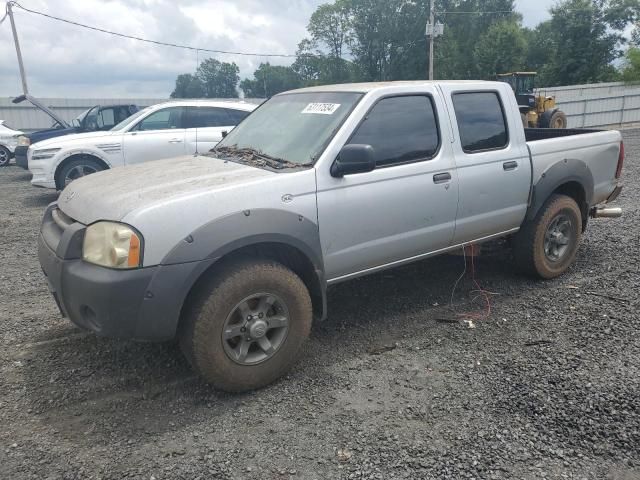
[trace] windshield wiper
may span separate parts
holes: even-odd
[[[235,146],[223,146],[219,147],[214,147],[210,152],[204,155],[211,156],[217,156],[230,157],[238,160],[245,164],[258,167],[269,167],[275,169],[296,168],[309,166],[309,164],[302,164],[293,162],[266,154],[259,150],[249,147],[239,148]]]

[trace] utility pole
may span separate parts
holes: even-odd
[[[12,29],[15,47],[18,61],[24,95],[28,95],[28,89],[25,71],[20,47],[16,28],[12,8],[12,2],[7,2],[7,11],[10,21]]]
[[[444,31],[444,26],[441,22],[435,23],[435,0],[431,0],[430,5],[430,15],[429,22],[426,26],[426,33],[429,43],[429,47],[428,76],[429,80],[433,80],[434,74],[434,44],[435,38],[442,35]]]
[[[430,16],[429,23],[427,27],[427,34],[429,38],[429,53],[428,76],[428,80],[433,80],[433,69],[434,45],[435,31],[434,27],[435,21],[435,0],[431,0],[430,5]],[[429,32],[429,26],[431,27]],[[12,19],[13,22],[13,16]]]

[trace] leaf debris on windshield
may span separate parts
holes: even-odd
[[[302,164],[293,162],[280,158],[270,156],[258,150],[249,147],[241,148],[234,146],[222,146],[215,147],[204,156],[229,158],[234,160],[238,160],[243,163],[251,166],[260,167],[269,167],[274,169],[297,168],[310,166],[310,163]]]

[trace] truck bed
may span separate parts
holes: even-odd
[[[534,185],[538,183],[543,175],[548,174],[550,169],[556,165],[563,164],[567,166],[568,171],[575,171],[582,163],[586,166],[593,183],[593,196],[590,204],[594,205],[605,201],[614,189],[617,183],[615,178],[622,138],[620,132],[613,130],[562,129],[525,129],[526,142],[530,152]]]
[[[534,128],[525,128],[525,137],[527,142],[533,142],[541,140],[562,137],[580,135],[599,132],[603,130],[589,129],[578,129],[580,128],[567,129]]]

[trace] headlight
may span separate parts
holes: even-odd
[[[59,151],[62,150],[59,148],[49,148],[51,149],[46,149],[34,150],[31,157],[32,160],[43,160],[51,158]]]
[[[141,237],[130,227],[125,224],[103,221],[91,225],[86,229],[83,246],[83,261],[106,267],[122,269],[128,269],[141,267],[142,253]]]
[[[18,136],[17,143],[18,141],[18,146],[30,146],[31,144],[30,138],[26,136],[22,135],[20,136]]]

